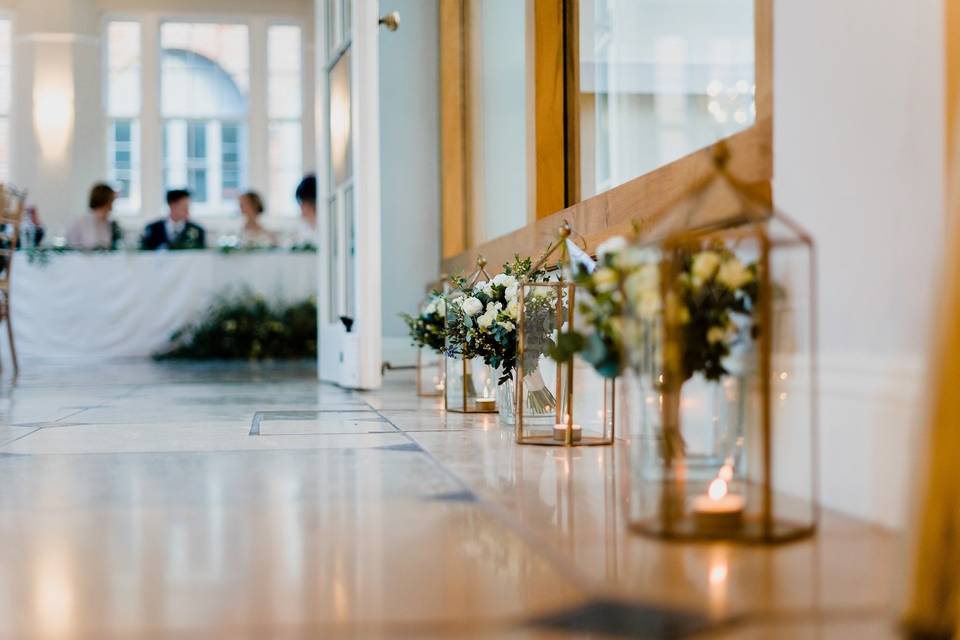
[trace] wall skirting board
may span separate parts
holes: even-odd
[[[909,508],[911,496],[918,488],[915,470],[925,431],[927,405],[925,396],[926,362],[922,357],[894,356],[850,356],[820,357],[820,489],[823,505],[892,528],[904,528],[912,514]]]
[[[382,344],[383,348],[382,358],[384,363],[389,363],[392,367],[413,366],[416,362],[416,350],[412,345],[409,337],[400,337],[384,336]]]

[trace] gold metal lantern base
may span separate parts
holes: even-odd
[[[656,500],[658,509],[645,517],[627,519],[631,531],[654,538],[677,541],[703,542],[720,540],[746,544],[784,544],[810,537],[816,532],[818,507],[807,500],[774,492],[769,496],[779,508],[763,510],[764,488],[758,483],[737,483],[730,488],[744,497],[744,509],[725,513],[712,510],[706,513],[697,511],[699,495],[707,492],[707,484],[677,480],[672,482],[648,482],[647,487],[655,490],[647,495],[647,500]]]
[[[815,534],[817,528],[810,524],[780,520],[765,525],[760,518],[745,518],[739,531],[734,536],[722,531],[707,531],[699,530],[695,518],[687,517],[677,522],[670,530],[664,530],[658,521],[640,521],[630,523],[629,527],[634,533],[665,540],[692,542],[706,542],[727,541],[745,544],[785,544],[808,538]]]

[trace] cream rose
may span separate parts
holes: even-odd
[[[608,255],[617,253],[625,249],[628,245],[626,238],[619,236],[614,236],[600,244],[597,249],[597,257],[602,263]]]
[[[717,280],[722,284],[732,290],[737,290],[752,281],[753,275],[751,271],[739,260],[735,258],[731,258],[721,265],[717,275]]]
[[[710,251],[703,251],[694,256],[691,270],[695,284],[702,284],[709,280],[716,274],[721,262],[721,258],[716,252]]]
[[[592,276],[594,284],[598,292],[610,292],[616,289],[619,283],[619,274],[613,269],[607,267],[603,267],[595,271]]]
[[[478,299],[472,296],[466,298],[461,305],[464,313],[471,317],[475,316],[483,311],[483,303]]]

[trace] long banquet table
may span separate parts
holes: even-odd
[[[13,324],[18,354],[25,357],[104,357],[147,356],[166,346],[172,332],[201,316],[218,294],[246,288],[271,300],[300,301],[316,294],[317,280],[316,253],[276,251],[222,253],[213,250],[176,252],[52,253],[45,265],[41,260],[28,261],[26,254],[17,252],[12,275],[12,300]],[[6,332],[0,332],[1,342],[6,343]]]

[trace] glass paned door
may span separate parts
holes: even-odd
[[[377,4],[359,0],[318,0],[316,6],[324,12],[316,33],[324,34],[326,42],[319,48],[323,115],[320,120],[324,141],[319,176],[322,221],[321,259],[320,324],[320,378],[349,387],[368,388],[378,386],[380,381],[380,258],[378,58]]]

